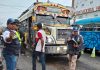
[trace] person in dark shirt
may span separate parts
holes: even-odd
[[[5,46],[3,50],[3,55],[6,62],[6,69],[9,70],[15,70],[16,69],[17,59],[18,56],[20,51],[21,46],[17,35],[16,34],[16,27],[15,29],[16,26],[15,19],[11,18],[10,17],[7,21],[7,27],[5,31],[4,30],[2,37],[3,35],[4,45]]]
[[[67,39],[68,47],[69,61],[69,66],[70,70],[75,70],[76,68],[76,64],[77,58],[80,52],[83,45],[83,38],[80,34],[79,36],[79,31],[77,30],[73,30],[73,31],[69,38]]]

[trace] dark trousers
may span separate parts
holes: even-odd
[[[21,54],[25,54],[26,52],[26,44],[22,43],[21,48]]]
[[[42,70],[46,70],[45,61],[45,53],[41,52],[34,51],[32,57],[33,69],[31,70],[36,70],[36,60],[38,56],[39,58],[39,60],[42,65]]]

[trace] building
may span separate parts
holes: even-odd
[[[75,10],[75,19],[76,21],[82,19],[93,18],[100,17],[100,0],[72,0],[72,6]]]

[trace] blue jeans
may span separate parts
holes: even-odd
[[[10,55],[4,54],[4,56],[6,63],[7,70],[15,70],[16,68],[17,56],[13,55]]]
[[[36,63],[37,55],[39,58],[40,63],[41,61],[42,66],[42,70],[46,70],[45,61],[45,53],[41,52],[34,51],[33,54],[32,58],[33,68],[32,70],[36,70]]]

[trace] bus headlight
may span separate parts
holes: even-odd
[[[67,46],[66,46],[62,49],[67,50]]]
[[[57,47],[57,51],[60,51],[60,47]]]

